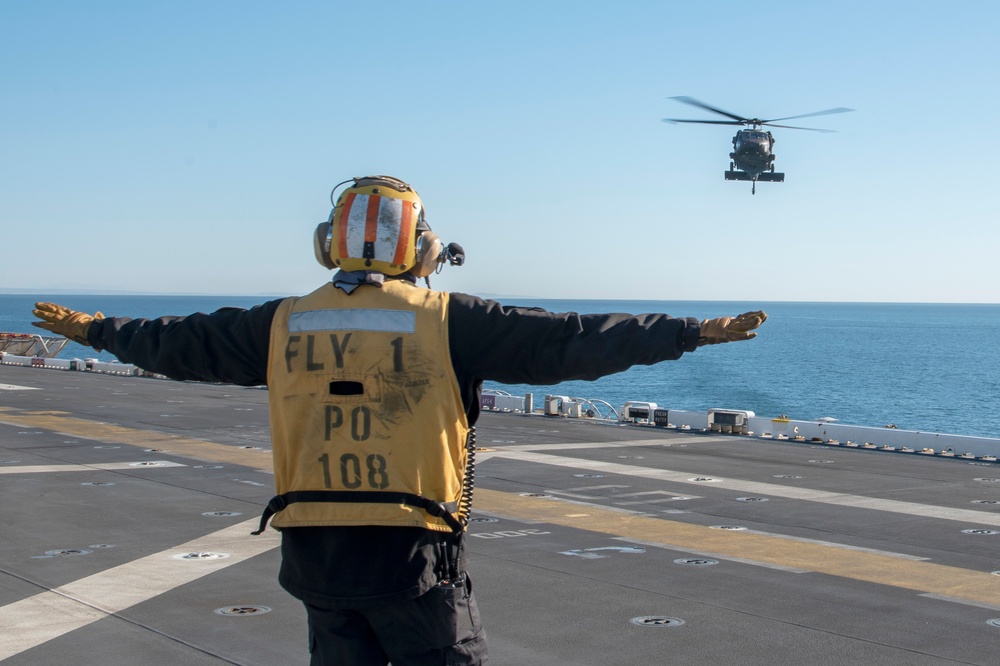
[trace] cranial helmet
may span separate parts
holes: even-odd
[[[401,180],[387,176],[370,176],[352,179],[353,184],[342,192],[335,203],[328,220],[317,227],[314,240],[317,261],[329,269],[376,271],[388,275],[399,275],[408,271],[418,277],[426,277],[436,269],[444,255],[441,241],[425,222],[423,205],[419,196],[411,186]]]

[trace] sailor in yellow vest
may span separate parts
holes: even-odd
[[[637,365],[676,359],[702,345],[750,339],[766,317],[763,311],[702,321],[655,315],[549,313],[535,308],[510,307],[464,294],[436,292],[416,284],[444,264],[461,265],[465,255],[458,244],[444,245],[426,223],[422,201],[410,185],[389,176],[375,176],[350,180],[313,240],[318,261],[330,269],[339,269],[332,280],[307,296],[274,300],[247,310],[226,308],[213,313],[148,320],[93,316],[50,303],[36,303],[37,325],[174,379],[268,386],[276,491],[260,521],[282,531],[282,562],[278,581],[307,607],[311,664],[412,666],[486,663],[486,643],[467,567],[464,538],[472,500],[471,456],[482,381],[550,385],[569,379],[593,379]]]

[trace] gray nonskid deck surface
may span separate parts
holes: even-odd
[[[470,529],[471,572],[491,647],[491,663],[504,665],[715,664],[993,664],[999,639],[1000,598],[991,599],[1000,535],[1000,467],[990,464],[796,443],[508,414],[484,414],[478,427],[477,508]],[[26,388],[0,389],[0,497],[5,507],[0,555],[0,655],[5,665],[63,663],[308,664],[304,611],[277,583],[278,539],[226,531],[258,516],[273,490],[267,464],[267,393],[263,390],[0,366],[0,384]],[[207,544],[200,558],[178,560],[190,544]],[[227,559],[209,559],[212,543],[229,549]],[[751,535],[767,546],[760,551],[739,535]]]

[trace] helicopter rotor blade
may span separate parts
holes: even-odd
[[[712,106],[693,98],[685,96],[676,96],[671,98],[681,102],[719,114],[740,122],[740,124],[744,124],[748,119]]]
[[[776,127],[789,129],[793,129],[813,131],[825,133],[836,133],[836,130],[817,128],[790,126],[774,124],[766,121],[761,123],[761,125],[766,125],[770,127]]]
[[[764,123],[768,123],[785,120],[801,118],[850,112],[854,111],[854,109],[840,107],[831,109],[804,114],[786,117],[772,119],[761,121]]]
[[[745,123],[741,121],[731,120],[733,121],[709,120],[676,119],[668,118],[663,118],[661,121],[671,123],[689,123],[708,124],[731,125],[744,125]]]

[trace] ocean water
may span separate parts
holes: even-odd
[[[706,410],[710,408],[746,409],[762,416],[786,415],[794,419],[835,418],[844,423],[874,426],[893,424],[902,429],[1000,437],[1000,304],[760,303],[678,301],[499,299],[506,304],[542,307],[551,311],[648,313],[659,312],[702,319],[764,308],[770,316],[753,341],[704,347],[673,362],[641,366],[591,382],[567,382],[553,386],[505,385],[489,381],[484,386],[517,394],[534,393],[537,408],[546,394],[603,400],[619,408],[626,400],[653,402],[666,409]],[[248,307],[269,299],[264,297],[44,295],[0,295],[0,332],[39,332],[30,326],[32,303],[48,299],[89,313],[100,309],[107,315],[142,317],[209,312],[225,306]],[[59,357],[112,359],[71,342]]]

